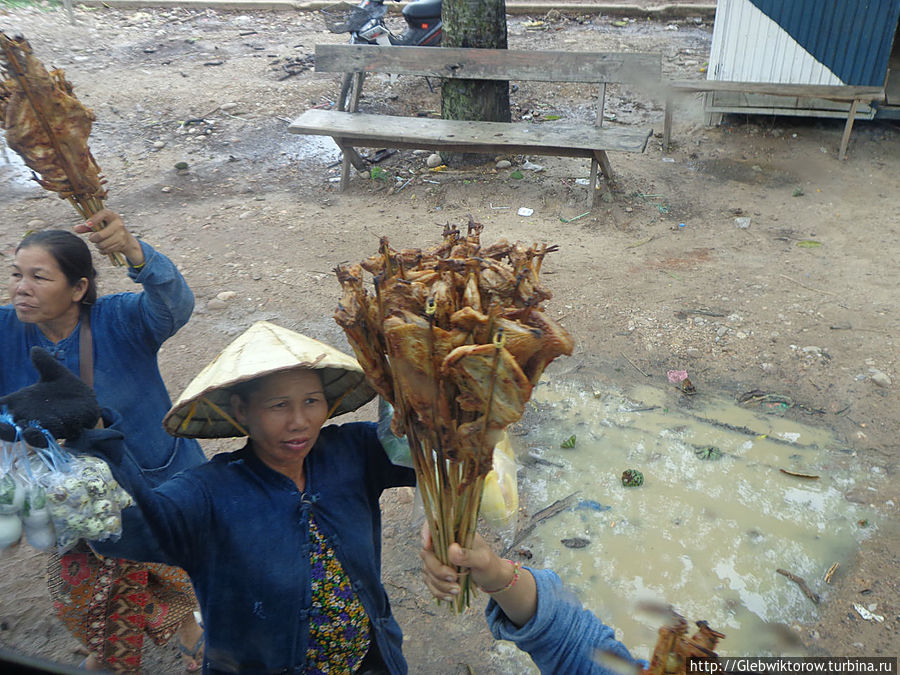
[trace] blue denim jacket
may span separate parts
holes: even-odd
[[[176,333],[188,320],[194,307],[194,297],[182,276],[172,262],[145,242],[141,242],[146,262],[139,271],[129,267],[128,276],[143,287],[143,292],[113,294],[100,297],[90,309],[94,364],[94,388],[101,406],[115,408],[122,416],[122,430],[129,439],[141,439],[135,458],[148,480],[155,486],[181,469],[205,462],[205,456],[196,440],[171,437],[162,426],[162,419],[172,404],[158,367],[157,352],[164,341]],[[72,371],[80,376],[80,325],[66,338],[55,344],[45,337],[37,326],[20,322],[12,306],[0,307],[0,396],[37,382],[38,376],[29,357],[31,346],[42,346]]]
[[[378,498],[385,488],[415,484],[414,471],[391,464],[377,438],[374,422],[325,426],[305,462],[306,490],[300,491],[292,480],[262,463],[248,447],[216,456],[206,464],[184,471],[151,491],[126,457],[110,462],[115,476],[134,498],[166,557],[160,558],[153,543],[140,559],[178,565],[187,571],[192,580],[206,627],[205,673],[305,673],[310,617],[317,611],[311,603],[309,514],[315,518],[317,527],[335,553],[369,617],[375,639],[391,674],[408,672],[401,650],[402,635],[381,582],[381,518]],[[107,429],[87,431],[68,447],[75,451],[107,456],[124,442],[115,422]]]
[[[633,663],[644,669],[648,667],[647,662],[633,658],[625,645],[615,639],[614,630],[606,625],[591,612],[585,609],[575,595],[563,588],[560,578],[551,570],[530,570],[537,584],[538,601],[536,613],[523,627],[517,627],[511,623],[495,600],[491,599],[485,610],[487,620],[495,638],[513,641],[518,648],[528,653],[542,674],[581,675],[618,675],[623,671],[606,668],[597,661],[595,652],[611,653],[627,662]]]

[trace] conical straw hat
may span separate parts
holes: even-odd
[[[232,386],[279,371],[296,368],[316,369],[321,371],[326,399],[331,409],[329,417],[355,410],[373,398],[376,393],[366,380],[363,370],[355,359],[326,344],[266,321],[258,321],[226,348],[194,378],[162,421],[164,426],[171,435],[195,438],[218,438],[244,436],[246,432],[235,419],[230,401]]]

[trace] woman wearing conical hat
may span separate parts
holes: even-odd
[[[234,452],[217,455],[208,464],[188,469],[151,491],[134,473],[113,413],[106,420],[110,428],[85,431],[69,448],[103,456],[139,506],[125,519],[140,517],[159,540],[148,546],[148,555],[157,548],[190,575],[200,604],[206,632],[204,673],[316,673],[320,672],[405,673],[407,669],[401,650],[402,637],[380,580],[381,536],[379,497],[384,488],[414,485],[414,470],[392,464],[383,448],[376,423],[324,424],[330,417],[354,410],[375,396],[356,360],[324,344],[266,322],[258,322],[227,348],[196,377],[163,421],[170,434],[201,438],[247,436],[246,446]]]

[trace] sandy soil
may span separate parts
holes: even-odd
[[[832,429],[873,473],[872,487],[846,496],[879,506],[877,532],[836,575],[815,624],[793,627],[813,654],[897,655],[900,651],[897,462],[897,318],[900,140],[896,123],[857,122],[846,162],[836,160],[843,123],[836,120],[729,118],[721,127],[704,128],[699,99],[685,98],[676,115],[675,148],[664,156],[656,133],[644,154],[610,156],[617,178],[611,197],[587,214],[586,161],[532,157],[545,171],[521,169],[524,157],[509,157],[525,177],[488,166],[433,174],[424,170],[426,155],[404,152],[382,161],[383,180],[356,177],[346,194],[335,190],[337,152],[324,143],[286,133],[287,122],[310,106],[329,106],[337,93],[338,77],[310,72],[310,57],[317,42],[335,41],[315,14],[217,11],[197,9],[140,10],[78,9],[74,27],[60,10],[0,9],[0,30],[24,33],[46,63],[64,68],[79,97],[97,113],[91,148],[109,178],[109,205],[123,214],[133,230],[175,259],[198,295],[192,322],[164,346],[160,364],[175,396],[201,367],[254,320],[267,319],[339,345],[344,338],[330,317],[340,294],[333,266],[372,253],[381,234],[401,248],[435,243],[443,223],[465,224],[470,214],[485,225],[485,242],[502,237],[559,243],[561,252],[545,264],[554,310],[577,340],[576,354],[553,365],[548,376],[625,386],[639,379],[665,386],[666,368],[686,368],[701,395],[761,390],[789,396],[799,404],[785,413]],[[448,617],[431,602],[420,579],[410,494],[386,496],[384,578],[406,638],[412,673],[505,672],[477,607],[464,617]],[[547,30],[526,30],[523,16],[509,19],[511,48],[660,52],[666,77],[702,77],[712,26],[686,19],[672,24],[638,21],[621,28],[608,18],[571,13],[548,18]],[[51,613],[39,554],[24,545],[0,561],[0,646],[75,664],[77,645]],[[25,171],[0,159],[0,250],[6,258],[26,229],[74,224],[73,209],[22,178]],[[596,93],[587,87],[522,84],[512,97],[516,115],[558,115],[591,123]],[[362,109],[405,115],[440,110],[439,97],[420,79],[369,78]],[[660,93],[611,87],[606,101],[610,124],[663,126]],[[174,647],[150,647],[145,659],[147,673],[181,672]],[[100,262],[104,292],[127,289],[122,273]],[[851,606],[876,604],[884,623],[865,622]],[[515,215],[522,205],[535,210],[529,218]],[[749,217],[749,228],[736,227],[735,217]],[[227,445],[209,443],[210,454]]]

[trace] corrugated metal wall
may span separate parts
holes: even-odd
[[[892,42],[900,14],[900,0],[718,0],[708,75],[709,79],[758,82],[813,84],[843,84],[880,87],[884,82]]]

